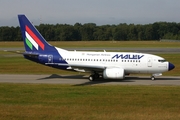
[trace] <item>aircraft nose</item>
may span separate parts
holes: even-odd
[[[175,68],[175,66],[171,63],[169,61],[169,65],[168,70],[169,71]]]

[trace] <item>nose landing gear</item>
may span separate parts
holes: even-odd
[[[151,79],[153,82],[155,79],[155,78],[152,74]]]
[[[151,79],[152,81],[155,80],[155,77],[160,76],[163,74],[161,73],[154,73],[156,74],[152,74]]]

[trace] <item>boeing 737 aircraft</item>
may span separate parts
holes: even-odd
[[[122,52],[97,52],[75,51],[68,51],[51,45],[47,43],[47,42],[34,26],[30,22],[25,15],[18,15],[21,30],[25,48],[25,52],[23,54],[26,59],[42,64],[48,66],[60,69],[73,71],[84,72],[90,72],[89,80],[92,81],[100,77],[101,76],[105,79],[124,79],[126,74],[127,75],[133,73],[147,73],[151,74],[151,79],[154,80],[156,76],[162,75],[162,73],[174,69],[175,66],[171,63],[167,61],[163,58],[155,55],[142,53]]]

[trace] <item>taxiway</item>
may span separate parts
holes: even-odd
[[[175,76],[177,77],[171,76],[162,76],[155,79],[157,80],[152,81],[149,76],[140,76],[142,77],[130,76],[127,77],[123,80],[105,80],[101,79],[91,82],[88,80],[88,76],[80,75],[58,75],[54,74],[50,75],[20,75],[4,74],[0,74],[0,83],[21,83],[40,84],[62,84],[79,85],[96,85],[100,84],[105,85],[171,85],[169,86],[174,85],[179,86],[180,84],[180,76]]]

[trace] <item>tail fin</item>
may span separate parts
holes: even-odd
[[[39,32],[31,23],[27,18],[25,15],[18,15],[19,22],[21,30],[24,43],[25,49],[27,51],[35,51],[33,52],[38,51],[38,52],[40,51],[42,52],[46,50],[51,51],[53,50],[53,46],[49,45],[47,42]]]

